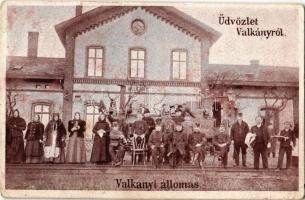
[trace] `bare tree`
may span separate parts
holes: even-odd
[[[145,85],[143,81],[138,81],[131,79],[127,78],[126,80],[127,84],[125,85],[120,85],[120,87],[124,87],[127,88],[127,91],[123,91],[127,93],[122,94],[120,95],[124,95],[128,94],[127,98],[123,104],[120,107],[121,112],[123,112],[127,114],[129,112],[131,112],[132,106],[133,103],[137,101],[136,98],[138,95],[143,94],[144,91],[147,90],[148,87]]]
[[[108,110],[113,112],[116,113],[117,111],[117,98],[118,100],[119,96],[112,97],[110,96],[110,92],[108,91],[106,91],[108,97],[110,102],[109,107],[109,109]]]
[[[18,94],[19,93],[14,93],[11,91],[6,91],[6,116],[9,118],[13,116],[13,113],[17,104]]]
[[[206,80],[209,87],[209,90],[212,92],[216,90],[218,90],[222,96],[229,88],[231,88],[234,83],[241,79],[241,74],[240,74],[233,70],[225,70],[227,71],[217,72],[208,72],[204,74],[204,79]]]
[[[288,101],[296,97],[296,91],[292,90],[278,90],[275,88],[267,88],[262,90],[265,104],[265,121],[266,123],[270,122],[271,118],[276,114],[280,112],[285,109]]]
[[[166,98],[166,94],[164,92],[160,100],[153,104],[152,109],[153,109],[155,113],[159,113],[159,116],[161,114],[162,110],[161,108],[160,110],[160,105],[163,104]]]

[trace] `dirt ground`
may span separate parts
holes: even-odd
[[[232,148],[230,149],[228,168],[225,169],[219,166],[219,163],[216,158],[213,164],[213,155],[207,155],[205,162],[205,169],[203,170],[196,166],[188,165],[180,166],[176,169],[172,169],[166,165],[161,167],[161,169],[154,169],[149,162],[146,166],[140,165],[132,166],[130,160],[130,155],[127,154],[125,158],[125,166],[117,167],[113,167],[108,165],[82,164],[42,164],[10,165],[6,165],[6,189],[36,189],[40,190],[45,189],[82,190],[146,190],[180,190],[187,191],[191,190],[198,191],[238,191],[242,190],[247,191],[295,191],[298,187],[298,168],[294,167],[288,170],[275,171],[278,158],[269,158],[269,170],[253,170],[253,154],[251,149],[248,150],[247,160],[248,168],[240,167],[233,167]]]

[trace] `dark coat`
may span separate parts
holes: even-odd
[[[13,117],[9,120],[8,127],[10,131],[10,133],[13,138],[16,137],[23,137],[23,132],[26,128],[26,123],[24,119],[20,117]]]
[[[288,137],[289,139],[279,138],[281,148],[282,147],[287,147],[291,146],[290,143],[292,142],[295,147],[296,143],[296,138],[294,132],[292,130],[288,130],[288,131],[283,130],[280,132],[280,136]]]
[[[267,145],[270,141],[270,136],[268,131],[266,127],[262,125],[259,129],[256,125],[252,127],[250,132],[252,133],[259,134],[257,133],[262,132],[263,136],[262,134],[262,141],[266,149],[267,147]],[[257,136],[256,138],[252,144],[253,147],[255,145],[257,141]]]
[[[86,130],[86,122],[83,120],[70,120],[68,123],[68,130],[70,134],[69,135],[70,138],[73,134],[75,132],[77,132],[77,137],[84,138],[84,133]],[[71,129],[75,126],[77,126],[78,124],[79,128],[79,129],[74,131],[74,132]]]
[[[38,140],[43,140],[44,129],[44,125],[40,122],[30,122],[27,127],[27,132],[26,130],[25,138],[27,141]]]
[[[64,139],[66,136],[66,130],[63,123],[59,120],[57,121],[51,120],[47,125],[44,132],[45,140],[45,146],[52,146],[52,133],[55,127],[56,133],[57,131],[56,142],[56,147],[63,147],[65,146],[65,142],[61,140]]]
[[[191,148],[195,147],[196,144],[200,144],[205,145],[207,141],[206,136],[204,133],[199,133],[193,132],[195,133],[191,133],[189,136],[188,143]]]
[[[11,141],[8,147],[8,151],[7,158],[8,162],[13,163],[20,163],[25,161],[24,141],[23,136],[23,132],[26,128],[26,123],[24,119],[18,116],[19,117],[13,117],[9,120],[8,124],[8,128],[11,139]]]
[[[246,136],[249,131],[249,127],[247,123],[243,121],[242,122],[240,125],[238,121],[237,121],[232,125],[231,130],[231,139],[235,141],[233,142],[244,143],[245,141]]]
[[[142,121],[143,120],[146,121],[147,124],[149,129],[151,130],[155,128],[155,122],[153,118],[151,117],[143,117]]]
[[[159,131],[153,130],[150,136],[148,141],[148,145],[150,146],[154,145],[158,147],[164,142],[164,135],[162,131]]]
[[[109,135],[110,131],[110,127],[106,120],[100,120],[95,123],[93,130],[92,130],[95,135],[94,134],[94,139],[93,144],[91,157],[90,161],[93,162],[99,162],[108,161],[109,157],[109,144],[110,140]],[[100,130],[103,129],[106,133],[101,137],[99,136],[98,131]]]

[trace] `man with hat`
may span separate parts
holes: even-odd
[[[238,113],[237,117],[237,121],[232,125],[231,130],[231,140],[233,141],[234,147],[234,152],[233,154],[236,166],[239,166],[239,155],[241,150],[242,158],[242,165],[245,167],[247,167],[246,163],[247,145],[245,144],[245,140],[246,136],[249,131],[249,127],[247,123],[244,120],[243,122],[243,117],[242,113]]]
[[[172,141],[170,144],[169,148],[169,152],[167,155],[169,158],[169,162],[171,167],[175,168],[180,161],[183,163],[184,163],[186,153],[187,137],[186,133],[183,132],[183,128],[181,124],[181,122],[177,122],[175,128],[175,130],[172,135]]]
[[[156,169],[158,167],[159,163],[161,163],[162,162],[165,150],[164,147],[164,135],[162,131],[161,121],[163,121],[159,118],[157,119],[156,120],[156,124],[155,128],[152,132],[149,138],[148,142],[148,146],[150,147],[152,154],[153,163]]]
[[[280,133],[279,139],[280,143],[279,153],[277,169],[280,170],[282,169],[283,160],[285,153],[286,155],[286,169],[289,169],[291,163],[292,151],[293,147],[297,146],[296,145],[296,138],[294,133],[290,128],[290,122],[286,121],[284,124],[284,128]]]
[[[261,116],[257,116],[255,119],[256,123],[256,125],[252,127],[250,132],[256,134],[255,139],[252,145],[253,146],[254,156],[254,169],[258,170],[259,169],[260,155],[262,158],[263,168],[266,169],[268,168],[268,164],[267,151],[268,146],[271,146],[270,141],[270,137],[267,129],[263,124],[263,120]]]
[[[148,131],[148,127],[147,122],[142,119],[142,115],[141,113],[137,113],[137,120],[135,121],[134,122],[131,128],[131,133],[132,131],[133,137],[137,140],[135,141],[141,142],[144,138],[145,140],[145,135],[146,135]],[[142,154],[141,156],[140,154],[138,162],[142,162],[143,158]]]
[[[225,168],[227,167],[228,159],[228,154],[231,141],[230,138],[229,134],[226,132],[224,124],[220,124],[220,126],[218,131],[219,132],[215,134],[213,138],[213,144],[215,147],[215,149],[219,151],[219,157],[218,159],[223,162],[222,163],[223,167]]]
[[[165,152],[168,153],[169,151],[169,147],[171,143],[172,139],[172,135],[175,130],[175,123],[172,119],[170,113],[171,112],[164,112],[164,115],[161,123],[162,131],[164,135],[164,142]],[[166,156],[164,158],[166,163],[168,160]]]
[[[124,134],[119,130],[119,124],[117,121],[113,121],[112,124],[112,129],[110,133],[110,139],[109,150],[112,162],[112,165],[119,166],[122,164],[125,153],[125,146],[124,146],[127,142],[125,136],[124,138]]]
[[[189,135],[188,142],[189,147],[193,155],[192,156],[192,164],[195,165],[195,163],[197,160],[202,169],[203,167],[203,162],[205,159],[205,152],[206,154],[205,147],[207,140],[206,135],[200,131],[200,125],[199,123],[195,123],[194,132]]]
[[[149,109],[145,108],[144,110],[144,114],[143,121],[145,121],[146,122],[148,126],[148,130],[145,136],[145,139],[147,145],[150,136],[152,132],[155,128],[155,123],[154,119],[150,116],[150,112]],[[151,150],[149,147],[147,154],[147,162],[151,161],[150,160],[151,154]]]

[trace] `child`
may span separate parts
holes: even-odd
[[[110,133],[110,137],[109,152],[111,157],[112,163],[112,165],[119,166],[122,164],[125,153],[125,149],[124,144],[128,143],[127,142],[125,138],[123,133],[119,130],[119,126],[118,122],[115,121],[112,123],[113,127],[112,131]],[[117,153],[116,151],[117,149]]]
[[[282,168],[283,159],[285,152],[286,154],[287,161],[286,164],[286,169],[289,169],[291,163],[292,149],[291,142],[294,148],[296,145],[296,140],[295,135],[293,132],[290,128],[290,124],[289,122],[285,122],[284,125],[284,130],[281,131],[279,141],[280,139],[280,145],[278,161],[278,167],[277,165],[278,170],[281,170]]]

